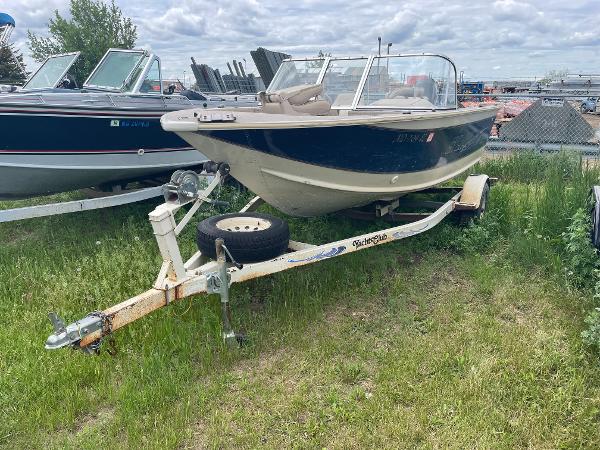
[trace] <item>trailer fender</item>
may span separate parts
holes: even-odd
[[[456,210],[478,210],[481,205],[485,190],[489,189],[490,181],[489,176],[482,174],[480,175],[469,175],[465,181],[460,199],[456,204]]]

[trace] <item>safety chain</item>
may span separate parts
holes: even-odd
[[[87,315],[100,318],[102,325],[102,337],[92,343],[88,345],[90,351],[96,354],[100,354],[100,349],[102,342],[107,338],[109,346],[106,350],[109,355],[114,356],[117,352],[116,345],[114,337],[112,333],[112,319],[107,315],[104,312],[96,310]]]

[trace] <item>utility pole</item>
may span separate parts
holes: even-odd
[[[381,39],[383,38],[379,37],[378,38],[378,56],[381,56]]]
[[[386,61],[387,63],[386,70],[388,78],[389,80],[389,59],[388,57]],[[391,41],[390,43],[387,44],[387,54],[389,57],[390,52],[390,48],[392,45]]]

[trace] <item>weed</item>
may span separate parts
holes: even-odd
[[[567,227],[567,231],[562,233],[565,249],[565,255],[564,262],[567,281],[572,285],[579,288],[588,288],[594,284],[595,274],[595,270],[598,266],[598,255],[596,250],[591,244],[589,231],[591,226],[589,215],[585,209],[579,208],[573,217],[571,222]]]

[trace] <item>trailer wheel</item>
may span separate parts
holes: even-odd
[[[486,211],[489,195],[490,187],[488,183],[486,183],[483,188],[481,192],[481,196],[478,209],[473,210],[461,211],[460,217],[460,221],[461,225],[468,225],[481,219]]]
[[[283,254],[287,249],[289,242],[289,231],[288,224],[281,219],[266,214],[254,213],[238,213],[213,216],[199,223],[197,227],[197,245],[202,254],[216,259],[215,239],[220,238],[224,240],[225,245],[235,260],[240,263],[249,263],[269,260]]]

